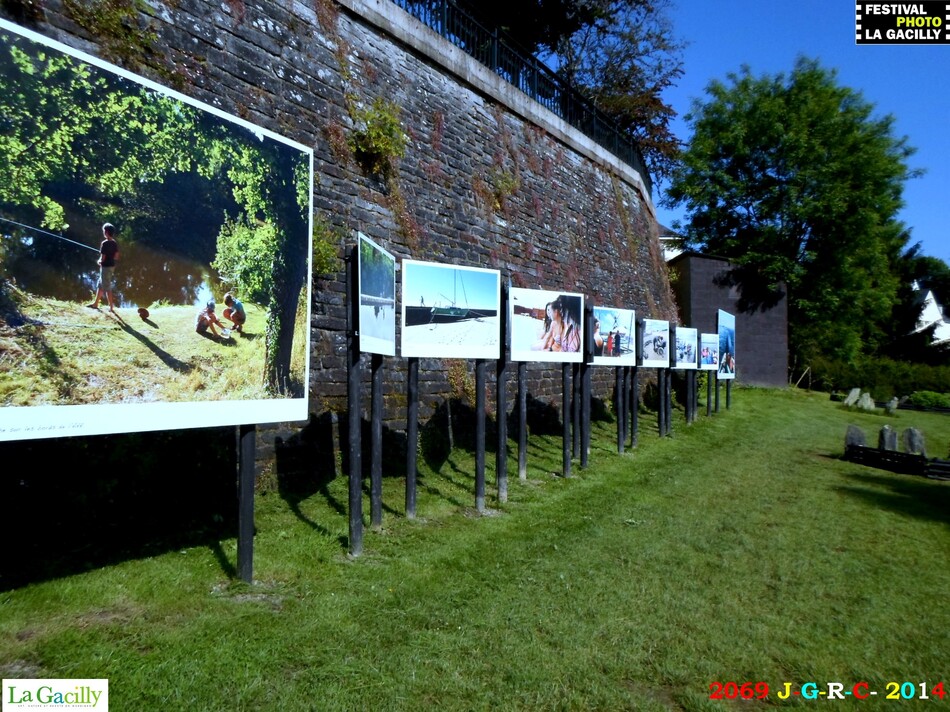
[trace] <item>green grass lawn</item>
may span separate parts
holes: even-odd
[[[641,417],[640,447],[618,456],[613,423],[596,423],[589,467],[560,478],[561,440],[532,436],[527,481],[517,479],[515,457],[510,458],[509,502],[489,501],[488,515],[474,514],[473,454],[456,449],[434,470],[422,458],[417,520],[403,517],[404,481],[393,474],[384,479],[384,527],[366,532],[362,557],[347,558],[346,478],[289,492],[265,475],[256,503],[255,584],[233,581],[236,541],[174,551],[0,593],[0,670],[3,678],[108,678],[113,710],[737,710],[772,706],[845,710],[950,709],[950,700],[884,700],[891,681],[950,685],[950,529],[950,484],[865,468],[841,460],[847,423],[863,426],[873,443],[882,424],[922,429],[932,455],[945,456],[950,445],[950,417],[901,411],[896,417],[848,412],[821,394],[736,388],[731,409],[686,427],[679,412],[672,439],[658,439],[653,414]],[[866,700],[779,700],[775,694],[786,683],[866,683],[880,694]],[[764,681],[772,688],[767,701],[710,700],[711,683]]]

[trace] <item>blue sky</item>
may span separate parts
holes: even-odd
[[[725,81],[728,74],[748,65],[754,75],[789,73],[799,55],[818,60],[822,67],[836,70],[838,83],[860,92],[875,108],[875,116],[894,115],[896,136],[905,136],[917,152],[908,162],[912,168],[925,170],[925,176],[908,181],[904,194],[905,207],[899,217],[911,231],[911,243],[922,242],[922,253],[950,262],[950,150],[950,45],[862,46],[855,45],[855,2],[851,0],[672,0],[671,16],[675,36],[689,43],[684,53],[685,75],[663,97],[680,115],[672,127],[677,137],[686,142],[691,136],[682,118],[695,98],[705,100],[705,88],[713,78]],[[657,205],[659,222],[667,226],[684,217],[681,209],[670,211]],[[662,197],[663,185],[654,192],[655,203]]]

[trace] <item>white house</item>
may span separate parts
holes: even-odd
[[[914,333],[922,331],[936,324],[933,336],[933,343],[950,342],[950,323],[946,318],[942,307],[931,290],[927,290],[922,297],[923,306]],[[921,291],[919,286],[915,281],[913,287],[915,291]]]

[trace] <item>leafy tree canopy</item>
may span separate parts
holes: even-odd
[[[936,298],[945,308],[950,308],[950,265],[938,258],[919,254],[919,250],[915,249],[913,256],[913,261],[911,277],[923,289],[929,289],[933,291]]]
[[[685,205],[687,245],[731,260],[735,267],[729,279],[741,289],[743,309],[772,305],[786,290],[789,298],[790,342],[794,354],[804,362],[819,353],[848,360],[860,353],[873,353],[886,339],[886,323],[897,300],[900,279],[898,266],[908,233],[897,220],[905,181],[917,174],[906,164],[914,150],[893,134],[893,116],[873,117],[873,107],[857,91],[838,85],[835,73],[823,68],[815,61],[800,57],[790,74],[754,77],[749,68],[709,85],[707,102],[697,101],[686,118],[693,132],[680,167],[674,175],[666,199],[670,205]]]
[[[668,126],[677,113],[662,99],[663,91],[677,81],[683,70],[681,54],[683,43],[675,38],[667,14],[668,0],[513,0],[509,2],[462,0],[458,5],[487,28],[496,28],[505,32],[506,39],[546,63],[581,94],[618,123],[619,128],[638,144],[654,179],[663,179],[673,168],[681,145]]]
[[[609,3],[609,10],[591,24],[585,25],[559,43],[552,59],[563,76],[595,105],[613,119],[621,130],[637,143],[655,180],[661,181],[667,178],[678,161],[681,144],[671,131],[670,123],[676,116],[675,110],[662,99],[663,92],[683,75],[682,50],[685,44],[676,38],[666,12],[668,8],[667,0],[629,0]]]
[[[461,0],[457,3],[467,13],[488,28],[496,27],[506,33],[514,43],[533,53],[546,50],[555,52],[563,39],[572,35],[579,30],[597,23],[610,21],[624,6],[637,4],[637,0],[627,0],[620,2],[613,0],[513,0],[509,2],[499,2],[495,0]]]
[[[195,174],[229,191],[247,219],[225,224],[220,244],[226,250],[263,225],[271,226],[244,246],[258,251],[256,269],[268,271],[260,279],[272,287],[265,302],[268,309],[267,341],[268,383],[276,390],[286,391],[290,382],[290,356],[299,294],[306,281],[309,216],[309,162],[300,151],[250,130],[233,125],[170,96],[146,89],[137,83],[97,69],[73,57],[6,33],[0,33],[0,171],[7,179],[0,181],[0,209],[38,212],[45,227],[62,230],[66,214],[55,193],[68,185],[71,192],[121,203],[138,194],[141,186],[164,182],[174,174]],[[242,232],[240,224],[251,226]]]

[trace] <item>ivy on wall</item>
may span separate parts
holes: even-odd
[[[335,54],[343,86],[344,105],[352,127],[349,131],[337,121],[331,121],[322,129],[332,153],[343,165],[353,160],[365,176],[381,180],[386,186],[386,200],[401,235],[412,252],[418,252],[421,230],[410,210],[400,185],[398,161],[405,156],[409,140],[401,122],[401,109],[395,102],[378,96],[369,105],[360,100],[361,89],[348,60],[349,47],[338,31],[339,8],[333,0],[315,0],[315,9],[320,27],[336,44]],[[375,68],[367,64],[360,76],[372,80],[376,75]]]
[[[397,169],[396,162],[405,155],[407,140],[400,121],[400,109],[395,103],[378,96],[369,106],[355,107],[350,112],[355,124],[354,128],[348,137],[348,145],[355,159],[364,172],[381,176],[389,182]]]
[[[63,0],[64,12],[81,27],[95,37],[99,43],[104,58],[127,67],[134,67],[141,64],[152,65],[153,61],[146,61],[154,56],[154,46],[157,38],[154,30],[147,22],[143,24],[140,18],[140,13],[144,14],[148,8],[142,0]]]

